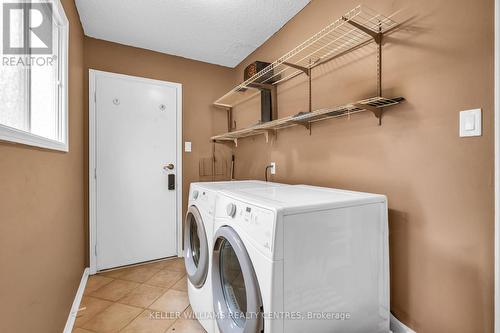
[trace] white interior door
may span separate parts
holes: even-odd
[[[177,255],[176,190],[169,189],[169,175],[177,173],[177,91],[175,84],[170,85],[162,82],[130,77],[95,74],[95,163],[96,269],[100,270]]]

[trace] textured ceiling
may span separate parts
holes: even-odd
[[[308,4],[311,0],[140,0],[75,0],[85,32],[87,36],[211,63],[230,67],[234,67],[261,45],[304,7]]]

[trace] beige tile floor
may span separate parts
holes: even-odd
[[[174,333],[201,333],[205,332],[193,315],[188,301],[186,276],[183,259],[169,259],[162,261],[110,271],[95,275],[89,278],[72,333]]]

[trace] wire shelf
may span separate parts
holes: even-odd
[[[391,19],[378,13],[363,5],[359,5],[296,47],[250,78],[234,88],[216,101],[214,105],[226,108],[234,107],[259,93],[259,88],[263,85],[277,85],[319,65],[359,47],[372,42],[377,34],[382,34],[395,27],[397,23]]]
[[[223,134],[212,137],[211,140],[218,142],[231,141],[237,145],[237,140],[243,138],[259,135],[265,135],[267,141],[270,134],[277,130],[301,125],[309,128],[311,123],[328,119],[348,116],[356,113],[368,111],[373,112],[378,118],[380,109],[400,104],[406,100],[402,97],[389,98],[379,97],[371,98],[335,107],[319,109],[311,112],[299,113],[299,114],[252,126],[251,127]]]

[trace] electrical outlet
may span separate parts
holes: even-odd
[[[274,175],[276,174],[276,162],[272,162],[269,164],[271,165],[270,172],[273,176]]]

